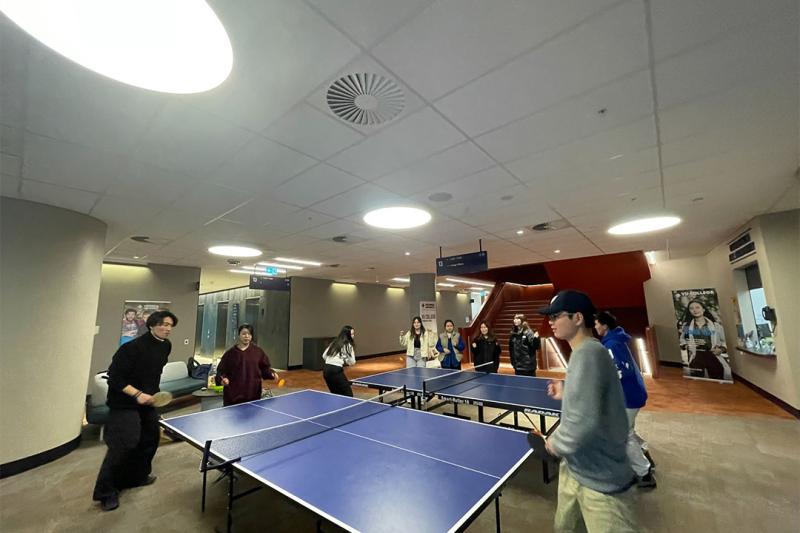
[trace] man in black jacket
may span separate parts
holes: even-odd
[[[538,332],[533,331],[525,320],[525,316],[521,314],[516,314],[513,319],[513,326],[509,340],[509,353],[512,365],[516,375],[535,376],[537,367],[537,352],[540,346],[540,342]]]
[[[108,387],[107,404],[110,409],[109,418],[105,430],[105,439],[108,449],[96,481],[92,499],[100,501],[103,511],[115,510],[119,505],[119,493],[121,489],[152,484],[157,478],[151,475],[152,463],[160,438],[157,413],[154,407],[152,395],[159,391],[160,375],[171,351],[171,344],[168,338],[172,328],[177,325],[178,318],[169,311],[157,311],[149,316],[146,324],[148,332],[119,347],[108,370]]]

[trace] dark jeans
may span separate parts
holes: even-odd
[[[105,429],[105,439],[108,449],[98,475],[92,498],[99,501],[116,494],[123,489],[136,486],[145,481],[152,471],[152,460],[156,452],[160,438],[158,423],[158,414],[153,407],[141,407],[137,409],[111,409]]]
[[[536,369],[529,370],[525,370],[515,369],[515,374],[517,375],[526,376],[530,376],[535,377],[536,375]]]
[[[331,393],[353,397],[352,389],[350,384],[344,373],[343,368],[335,365],[325,364],[323,371],[323,377]]]

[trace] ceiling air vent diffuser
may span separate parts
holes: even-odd
[[[333,82],[327,90],[327,103],[334,114],[347,121],[357,125],[366,126],[378,125],[391,120],[403,110],[405,103],[405,97],[402,90],[395,81],[377,74],[365,73],[357,73],[347,75]]]
[[[530,228],[534,231],[540,232],[557,230],[566,228],[570,226],[568,222],[562,219],[558,219],[558,220],[536,224]]]

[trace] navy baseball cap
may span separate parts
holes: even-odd
[[[558,293],[550,302],[548,306],[539,309],[538,312],[543,315],[551,315],[566,312],[572,313],[579,312],[583,314],[587,323],[592,322],[596,309],[589,296],[582,292],[574,290],[563,290]]]

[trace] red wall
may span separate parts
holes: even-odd
[[[643,252],[637,251],[517,266],[492,269],[482,273],[469,275],[470,278],[526,284],[553,283],[554,294],[561,290],[572,289],[583,291],[590,296],[598,310],[609,310],[617,317],[620,324],[631,334],[637,336],[644,336],[644,331],[648,323],[643,285],[650,277],[650,270]],[[552,333],[545,319],[535,321],[543,335],[550,336]]]

